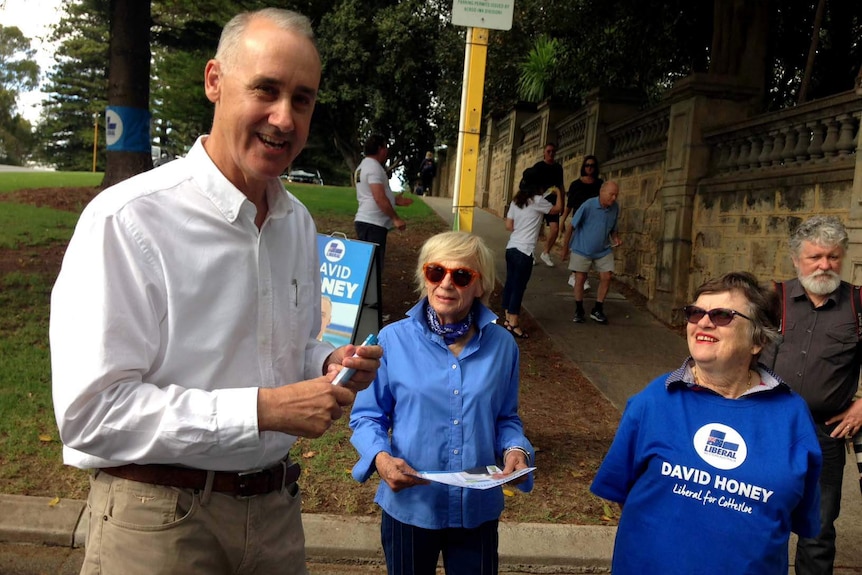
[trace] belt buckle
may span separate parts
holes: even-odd
[[[271,471],[268,469],[257,469],[238,473],[237,475],[238,479],[237,489],[235,495],[235,496],[242,499],[246,499],[257,495],[260,493],[252,493],[250,490],[257,477],[264,475],[270,475]]]

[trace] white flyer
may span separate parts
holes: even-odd
[[[524,468],[502,478],[495,478],[494,474],[499,474],[502,470],[494,464],[486,467],[477,468],[459,472],[433,471],[420,471],[415,474],[419,477],[431,481],[459,487],[482,490],[492,488],[506,483],[533,471],[536,467]]]

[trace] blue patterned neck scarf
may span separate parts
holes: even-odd
[[[473,321],[473,310],[471,309],[463,320],[452,324],[441,324],[439,317],[426,300],[425,309],[426,321],[431,331],[441,336],[447,345],[451,345],[469,331]]]

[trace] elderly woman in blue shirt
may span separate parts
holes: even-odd
[[[433,574],[441,551],[447,575],[497,573],[498,521],[505,504],[501,487],[481,491],[427,482],[414,475],[417,470],[457,472],[498,463],[504,476],[530,465],[534,450],[525,436],[518,412],[519,376],[519,350],[512,336],[495,322],[497,318],[485,305],[495,284],[493,255],[481,238],[464,232],[447,232],[433,236],[423,245],[415,273],[420,300],[408,313],[408,317],[384,328],[378,336],[384,352],[375,382],[357,396],[351,415],[352,441],[360,456],[352,475],[362,483],[376,470],[381,479],[375,500],[382,509],[381,537],[389,575]],[[523,492],[532,490],[532,473],[513,480]]]

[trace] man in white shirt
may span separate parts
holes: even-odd
[[[103,191],[83,210],[53,292],[50,325],[54,407],[67,465],[93,470],[88,504],[90,519],[83,573],[153,574],[158,573],[306,573],[298,486],[299,468],[286,457],[297,436],[320,437],[374,378],[382,351],[378,346],[337,348],[315,339],[320,329],[321,305],[315,226],[306,209],[277,179],[305,146],[322,69],[308,19],[291,11],[268,9],[239,15],[226,25],[215,57],[205,66],[205,93],[215,106],[211,135],[199,138],[187,156]],[[358,370],[346,386],[334,386],[330,383],[342,365]]]
[[[356,169],[355,175],[358,207],[354,222],[357,239],[377,244],[376,257],[378,272],[382,272],[388,230],[394,227],[400,231],[406,230],[406,222],[398,216],[394,206],[410,206],[413,200],[393,193],[389,185],[389,177],[383,165],[388,155],[387,141],[383,136],[376,134],[369,137],[364,146],[365,157]]]

